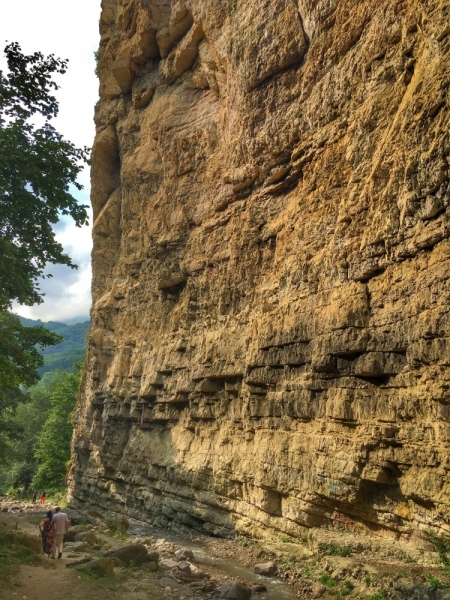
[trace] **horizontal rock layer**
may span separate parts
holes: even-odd
[[[99,59],[100,89],[92,169],[92,201],[94,210],[93,303],[87,367],[75,421],[71,491],[73,503],[95,505],[148,521],[182,524],[219,535],[278,532],[303,538],[310,527],[328,526],[368,532],[418,543],[430,526],[441,534],[450,530],[450,257],[449,156],[450,14],[446,0],[370,1],[286,0],[103,0]]]

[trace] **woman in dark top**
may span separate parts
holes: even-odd
[[[55,533],[55,524],[53,520],[53,515],[52,511],[48,511],[46,517],[39,525],[39,527],[41,534],[43,549],[48,558],[55,558],[52,556],[53,550],[54,541]]]

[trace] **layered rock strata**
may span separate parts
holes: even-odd
[[[100,89],[92,170],[92,201],[94,212],[93,303],[87,367],[77,410],[73,448],[72,503],[94,505],[151,522],[183,525],[220,535],[276,533],[304,537],[309,528],[323,526],[363,531],[419,543],[430,527],[439,533],[450,533],[450,257],[449,156],[450,14],[447,0],[362,0],[103,0],[99,59]]]

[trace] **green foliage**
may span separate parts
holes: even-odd
[[[94,56],[96,65],[95,67],[95,71],[94,71],[96,76],[99,77],[99,51],[94,51]]]
[[[42,296],[37,283],[47,263],[63,264],[76,268],[56,239],[52,226],[58,222],[61,215],[70,215],[78,227],[87,224],[86,206],[80,206],[69,192],[71,184],[79,190],[82,186],[75,181],[82,168],[82,163],[87,161],[87,149],[79,149],[62,137],[48,122],[58,114],[58,104],[51,92],[59,88],[52,79],[53,75],[66,73],[67,62],[51,56],[45,57],[39,52],[27,56],[22,54],[20,46],[15,42],[5,48],[7,70],[2,75],[0,90],[0,309],[9,308],[13,300],[29,305],[42,302]],[[44,125],[38,128],[29,120],[35,115],[41,115],[45,120]]]
[[[366,575],[363,579],[364,582],[367,587],[370,587],[371,584],[371,582],[372,584],[370,575]]]
[[[48,122],[58,114],[58,103],[52,92],[58,88],[52,77],[66,72],[68,62],[51,56],[45,57],[39,51],[31,55],[23,55],[17,42],[5,47],[7,69],[0,73],[0,456],[3,461],[7,453],[9,441],[20,433],[14,415],[15,408],[27,399],[22,386],[29,387],[36,383],[39,378],[37,370],[43,366],[43,359],[39,350],[62,341],[61,337],[43,327],[24,327],[18,318],[7,311],[13,300],[29,305],[43,302],[37,281],[42,277],[47,263],[63,264],[76,268],[57,241],[52,226],[57,223],[62,215],[70,215],[80,227],[87,223],[86,207],[79,205],[69,192],[70,185],[82,189],[76,180],[87,157],[87,150],[77,148],[65,139]],[[44,124],[37,128],[31,119],[36,116],[44,117]],[[13,479],[28,479],[30,474],[22,470]]]
[[[401,549],[398,549],[396,553],[396,556],[401,560],[407,563],[410,563],[415,561],[403,550]]]
[[[254,540],[250,538],[242,537],[242,535],[239,539],[240,544],[241,542],[242,547],[247,547],[256,544],[256,540]]]
[[[37,564],[40,562],[39,558],[33,550],[27,546],[28,540],[20,534],[4,531],[0,531],[0,584],[10,584],[12,579],[18,572],[21,564]]]
[[[14,419],[14,413],[20,403],[26,401],[27,397],[20,385],[30,386],[36,383],[39,378],[37,369],[42,366],[44,361],[39,349],[61,341],[61,337],[43,327],[23,327],[18,317],[4,310],[0,310],[0,463],[5,461],[8,440],[17,436],[17,424]]]
[[[56,373],[46,372],[38,383],[24,392],[19,389],[15,410],[11,409],[3,412],[3,417],[0,421],[0,456],[2,460],[0,467],[0,488],[8,488],[14,495],[22,497],[29,496],[29,490],[38,466],[38,459],[35,455],[41,437],[41,433],[52,406],[52,399],[61,379],[66,377],[67,373]],[[45,363],[38,371],[51,369],[52,365],[47,362],[50,357],[55,364],[67,366],[67,370],[73,371],[76,367],[70,357],[76,358],[78,362],[85,352],[85,337],[89,322],[70,325],[54,322],[44,323],[30,319],[20,318],[22,324],[28,332],[32,331],[32,327],[37,325],[51,335],[64,335],[64,341],[57,345],[48,349],[38,348],[39,352]],[[65,478],[65,463],[70,443],[70,434],[65,447],[65,453],[58,467],[60,471],[59,482]],[[72,386],[74,403],[78,384]],[[54,484],[44,486],[50,489],[54,488]],[[60,347],[60,352],[53,352]],[[53,353],[47,355],[48,350]]]
[[[52,374],[46,374],[38,384],[29,389],[27,401],[19,404],[12,420],[15,428],[15,438],[10,440],[4,454],[5,460],[0,475],[2,485],[8,486],[16,490],[24,488],[28,489],[31,484],[37,465],[35,453],[41,431],[51,407],[51,395],[53,391],[54,383]]]
[[[346,546],[341,546],[333,544],[331,544],[326,547],[325,552],[326,555],[339,556],[343,557],[347,557],[351,555],[351,549]]]
[[[59,490],[65,486],[66,466],[70,458],[70,445],[73,428],[72,423],[72,414],[74,410],[80,381],[80,367],[76,372],[70,373],[57,371],[51,375],[51,390],[50,401],[51,405],[40,433],[35,453],[38,463],[37,469],[33,479],[32,484],[35,489],[44,489],[52,491]]]
[[[129,536],[127,532],[129,524],[126,518],[122,516],[117,518],[107,518],[106,523],[107,529],[105,533],[108,537],[115,538],[119,540],[123,541],[127,540]]]
[[[5,402],[7,397],[11,392],[15,393],[16,388],[20,385],[30,386],[36,383],[39,377],[36,369],[43,365],[43,358],[36,347],[44,348],[62,341],[60,336],[41,326],[35,327],[24,327],[18,317],[6,311],[0,311],[0,401]]]
[[[442,582],[436,577],[431,574],[426,574],[426,577],[428,581],[429,585],[429,587],[433,590],[435,590],[446,587],[444,586],[446,585]]]
[[[439,555],[443,566],[450,567],[450,560],[449,556],[450,552],[450,539],[444,538],[438,538],[434,531],[429,530],[429,535],[432,542],[434,546],[436,551]]]
[[[337,586],[338,585],[338,581],[332,578],[331,577],[331,576],[326,573],[325,573],[320,576],[319,582],[326,587],[326,588],[331,589]]]
[[[349,580],[345,580],[343,587],[337,592],[336,596],[339,597],[343,597],[349,595],[350,595],[354,588],[354,584]]]
[[[89,326],[89,321],[72,325],[51,321],[46,323],[20,317],[22,325],[33,326],[40,325],[64,338],[62,342],[53,346],[43,349],[42,354],[44,358],[44,366],[37,371],[41,376],[45,373],[59,369],[66,370],[72,370],[74,364],[83,358],[86,350],[86,337]]]
[[[366,596],[365,595],[365,600],[389,600],[389,599],[385,590],[381,590],[373,594]]]

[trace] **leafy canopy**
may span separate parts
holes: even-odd
[[[26,399],[25,395],[20,386],[31,386],[39,380],[38,369],[43,365],[44,359],[38,349],[57,343],[62,340],[61,336],[49,331],[43,327],[26,327],[21,324],[19,318],[7,311],[2,310],[0,314],[0,454],[3,454],[5,439],[14,436],[16,432],[11,419],[18,404]]]
[[[78,363],[76,372],[69,373],[58,371],[53,373],[50,380],[51,386],[51,393],[50,397],[51,405],[40,433],[35,452],[35,456],[38,462],[37,469],[33,478],[33,487],[52,490],[53,491],[60,490],[64,487],[68,464],[70,459],[70,445],[73,429],[72,418],[79,386],[82,364]]]
[[[9,425],[15,432],[15,436],[3,439],[3,448],[0,451],[0,488],[11,487],[16,490],[28,489],[34,480],[34,487],[51,491],[64,490],[68,463],[70,456],[70,447],[73,427],[71,419],[75,406],[81,372],[80,361],[70,373],[59,370],[46,373],[39,382],[28,390],[28,402],[20,402],[14,415],[10,416]],[[2,437],[0,431],[0,446],[2,442]]]
[[[61,215],[70,215],[78,227],[87,224],[86,206],[79,205],[69,192],[71,184],[79,190],[83,187],[75,180],[82,169],[82,163],[87,161],[87,148],[79,149],[57,132],[49,121],[58,114],[58,102],[51,92],[58,89],[58,84],[51,78],[55,74],[65,74],[68,62],[51,56],[45,57],[39,52],[27,56],[22,54],[20,46],[15,42],[5,47],[8,71],[0,75],[0,309],[8,308],[14,299],[23,304],[30,305],[44,301],[38,283],[47,263],[67,265],[72,268],[77,268],[56,240],[52,226],[58,222]],[[38,128],[31,119],[37,115],[44,118],[44,124]]]
[[[39,375],[37,371],[44,363],[44,358],[37,349],[55,344],[62,341],[62,337],[43,327],[24,327],[17,316],[7,311],[0,311],[0,410],[14,408],[17,402],[23,398],[23,394],[19,388],[20,385],[31,386],[39,380]]]
[[[22,326],[18,318],[8,312],[14,299],[22,304],[31,305],[44,301],[38,284],[47,263],[63,264],[76,268],[55,237],[53,227],[63,215],[71,216],[79,228],[87,223],[86,206],[80,206],[70,193],[70,187],[83,188],[76,180],[87,157],[87,148],[79,149],[57,132],[49,122],[58,115],[58,102],[53,94],[58,88],[53,76],[66,73],[67,62],[52,55],[46,57],[40,52],[25,56],[16,42],[5,47],[7,66],[6,72],[0,74],[0,446],[15,436],[12,418],[19,402],[25,401],[23,386],[29,387],[39,379],[37,371],[43,364],[43,359],[38,350],[60,342],[62,338],[42,327],[29,328]],[[36,118],[42,125],[36,126]]]

